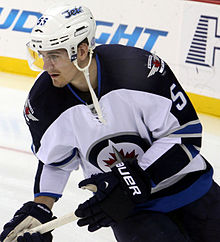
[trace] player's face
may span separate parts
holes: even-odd
[[[77,70],[73,63],[71,62],[65,49],[56,49],[58,50],[45,51],[41,51],[40,53],[43,59],[44,63],[43,69],[48,72],[48,73],[51,77],[53,82],[53,85],[57,87],[63,87],[72,81],[77,72]]]

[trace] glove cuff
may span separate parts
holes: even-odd
[[[147,201],[151,193],[151,185],[150,180],[148,175],[138,164],[136,160],[128,160],[125,162],[121,162],[115,165],[112,169],[113,174],[120,180],[120,184],[125,191],[127,191],[127,193],[134,203],[137,204],[143,203]]]
[[[40,203],[36,203],[32,201],[30,201],[26,203],[22,206],[22,208],[17,211],[15,215],[19,215],[24,214],[29,215],[37,219],[39,222],[44,223],[45,223],[51,220],[53,215],[52,211],[44,204]]]

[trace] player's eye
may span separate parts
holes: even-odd
[[[55,54],[49,56],[49,57],[51,61],[56,62],[59,60],[60,56],[58,55],[53,55]]]
[[[50,55],[50,59],[53,60],[57,60],[58,58],[58,56],[56,55]]]

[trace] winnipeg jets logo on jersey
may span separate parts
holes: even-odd
[[[96,167],[100,169],[104,172],[106,172],[111,171],[111,167],[115,165],[117,162],[117,158],[114,151],[113,147],[115,147],[119,152],[122,157],[126,159],[141,159],[141,158],[145,152],[150,146],[150,144],[148,143],[140,137],[135,133],[130,133],[128,134],[115,134],[110,137],[107,137],[98,141],[91,145],[86,155],[86,159]]]
[[[39,121],[39,119],[37,119],[34,115],[34,111],[31,106],[30,104],[30,100],[28,98],[25,103],[24,110],[24,115],[25,119],[27,122],[28,123],[31,121],[29,120],[35,121]]]
[[[115,166],[115,165],[117,162],[117,158],[114,151],[113,147],[117,148],[122,157],[126,159],[130,159],[134,158],[136,159],[140,157],[144,154],[144,151],[138,146],[137,145],[125,142],[117,144],[109,140],[108,142],[108,146],[103,149],[98,155],[97,160],[98,167],[105,172],[110,171],[111,167]]]
[[[152,76],[157,72],[160,71],[158,72],[163,73],[165,65],[163,60],[162,60],[157,56],[153,54],[154,55],[150,55],[148,59],[148,69],[150,69],[150,71],[147,77],[151,77]]]
[[[128,159],[136,159],[138,158],[138,154],[135,153],[135,149],[130,152],[131,153],[127,152],[125,153],[123,149],[122,148],[119,152],[119,153],[125,162]],[[110,156],[108,160],[103,160],[106,164],[106,166],[111,167],[115,165],[117,163],[118,159],[115,152],[113,152],[109,153]],[[108,143],[111,144],[111,142]],[[113,148],[115,147],[113,146],[112,146]]]

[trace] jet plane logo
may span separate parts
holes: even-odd
[[[216,52],[220,50],[220,34],[218,34],[218,18],[216,17],[201,15],[193,37],[185,62],[191,64],[199,65],[209,67],[213,67],[215,64],[215,60]]]
[[[28,124],[29,124],[30,120],[35,121],[39,121],[39,119],[37,119],[34,115],[34,111],[31,106],[29,99],[27,99],[25,103],[24,109],[23,114],[24,112],[24,116]]]

